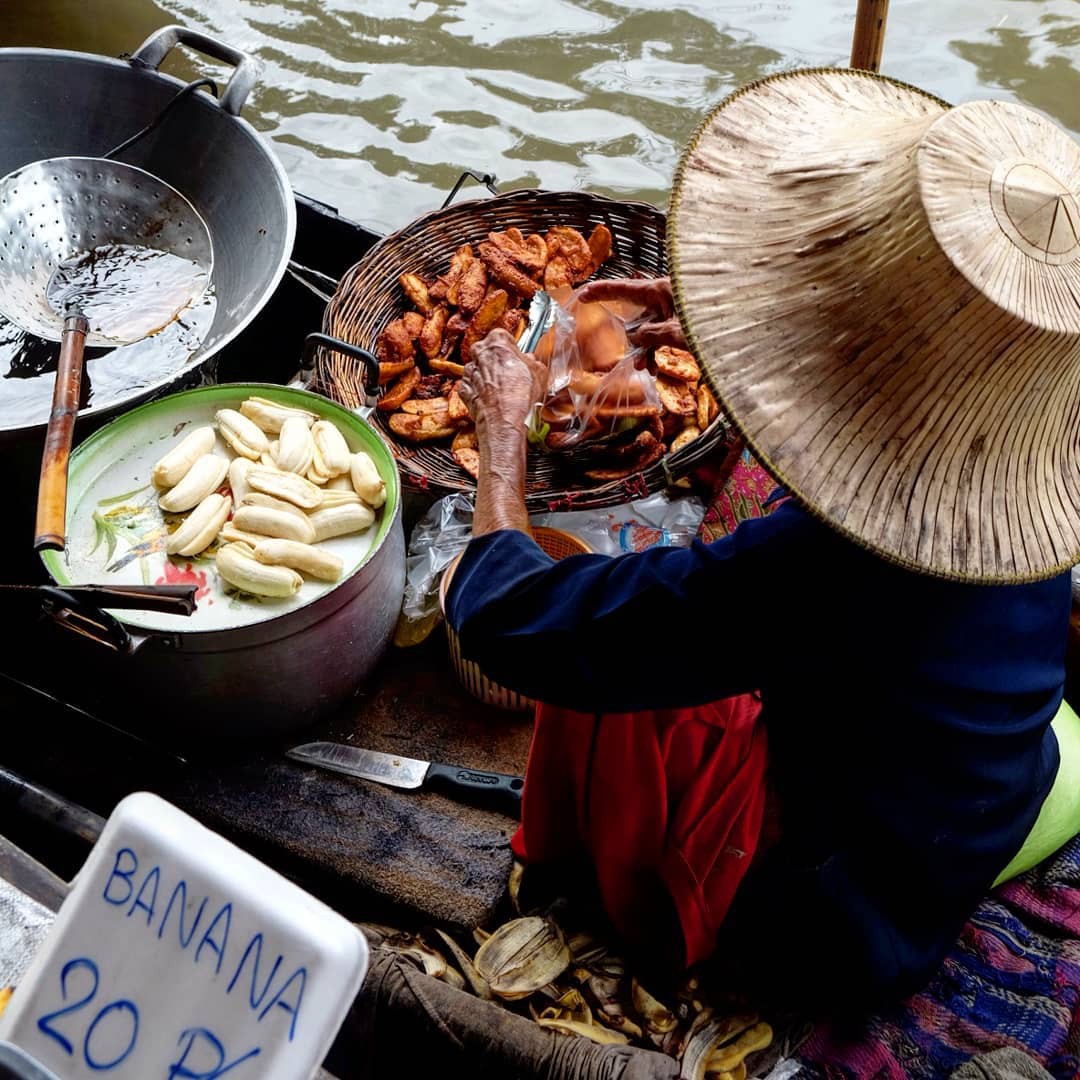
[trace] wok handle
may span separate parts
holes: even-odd
[[[157,70],[170,51],[178,45],[186,45],[224,63],[233,65],[236,70],[229,80],[220,99],[220,106],[228,113],[235,116],[239,114],[257,80],[258,64],[253,56],[199,31],[178,24],[161,28],[144,41],[129,57],[131,63]]]
[[[81,390],[85,341],[90,326],[84,316],[77,314],[65,318],[58,366],[40,473],[34,546],[36,550],[63,550],[65,543],[68,465]]]

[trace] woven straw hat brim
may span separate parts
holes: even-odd
[[[702,124],[677,167],[668,220],[669,257],[676,307],[692,347],[727,413],[765,466],[811,511],[857,543],[902,566],[938,576],[992,584],[1047,578],[1080,561],[1080,157],[1080,148],[1060,129],[1033,111],[1000,102],[978,101],[955,108],[914,87],[863,71],[816,69],[772,76],[744,88],[721,103]]]

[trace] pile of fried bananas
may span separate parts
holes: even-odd
[[[611,230],[600,223],[587,238],[577,229],[554,225],[544,234],[524,235],[517,227],[492,233],[475,248],[466,243],[453,254],[448,270],[431,281],[412,273],[401,274],[399,282],[414,310],[391,322],[381,332],[375,344],[383,390],[377,408],[387,414],[391,432],[406,440],[418,443],[451,439],[451,453],[460,467],[476,478],[480,466],[476,434],[457,386],[474,345],[494,329],[502,327],[518,339],[525,328],[527,307],[536,291],[571,288],[586,281],[612,254]]]

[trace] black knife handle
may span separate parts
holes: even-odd
[[[522,777],[449,765],[433,763],[429,767],[425,779],[425,783],[451,796],[466,797],[471,801],[486,807],[497,809],[513,817],[519,817],[524,781]]]

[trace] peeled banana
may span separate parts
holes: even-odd
[[[238,411],[230,409],[221,409],[215,415],[219,432],[226,443],[238,454],[252,460],[257,460],[269,448],[269,441],[265,433],[252,421]]]
[[[290,503],[304,510],[312,510],[321,506],[323,494],[318,488],[304,477],[291,473],[258,465],[252,467],[247,474],[247,481],[251,489],[258,491]]]
[[[242,543],[230,543],[218,551],[216,558],[217,570],[221,577],[239,590],[256,595],[285,598],[296,595],[304,584],[300,574],[288,567],[265,565],[254,558],[254,548]]]
[[[159,505],[165,512],[182,512],[192,509],[220,486],[228,471],[229,461],[210,452],[197,459],[180,482],[159,499]]]
[[[384,505],[386,498],[386,486],[372,458],[365,452],[361,451],[351,455],[350,468],[352,486],[361,499],[375,510]]]
[[[259,543],[266,539],[265,536],[242,530],[237,528],[232,521],[226,521],[221,528],[219,535],[221,539],[227,543],[239,542],[245,543],[254,548]]]
[[[234,500],[238,505],[249,492],[250,486],[247,479],[247,475],[252,463],[248,458],[238,457],[231,462],[228,472],[229,485]]]
[[[235,528],[245,531],[275,538],[289,539],[305,543],[312,543],[319,539],[316,525],[312,520],[301,515],[269,507],[247,505],[239,508],[232,518]]]
[[[213,427],[205,426],[193,430],[186,437],[155,464],[152,471],[152,480],[155,485],[162,488],[172,488],[181,481],[198,458],[211,452],[216,441]]]
[[[263,431],[268,434],[278,434],[285,420],[292,418],[302,419],[309,427],[317,420],[314,414],[302,409],[282,405],[261,397],[250,397],[241,404],[240,411]]]
[[[213,542],[227,519],[232,506],[232,499],[215,492],[203,499],[194,510],[166,540],[166,553],[184,556],[193,556],[199,554]]]
[[[279,436],[277,450],[275,456],[277,465],[280,469],[303,475],[311,465],[314,454],[314,443],[310,429],[303,419],[296,417],[290,417],[283,423]]]
[[[322,500],[318,509],[323,509],[343,505],[349,503],[357,504],[361,502],[360,497],[352,490],[350,485],[349,490],[325,489],[322,494]]]
[[[302,518],[306,518],[304,511],[290,503],[258,491],[248,492],[240,506],[258,506],[267,507],[296,515]]]
[[[343,570],[343,560],[331,552],[306,544],[284,539],[265,539],[254,547],[254,557],[263,564],[287,566],[321,580],[334,581],[339,579]]]
[[[361,502],[350,502],[317,510],[308,515],[308,520],[314,529],[314,541],[320,541],[366,530],[374,521],[374,512]]]
[[[323,465],[320,471],[331,477],[350,472],[350,450],[344,437],[337,427],[329,421],[322,420],[315,423],[312,428],[312,436],[321,457]]]

